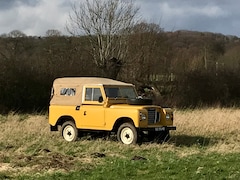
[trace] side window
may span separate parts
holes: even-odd
[[[92,88],[86,88],[85,97],[86,102],[87,101],[91,101],[92,93]]]
[[[100,89],[101,88],[94,88],[93,91],[94,89],[93,97],[93,101],[98,101],[99,99],[102,95]]]
[[[86,88],[85,95],[85,101],[97,101],[100,99],[98,98],[102,96],[100,89],[101,88]]]
[[[60,95],[67,96],[75,96],[76,92],[76,89],[74,88],[61,88],[60,93]]]

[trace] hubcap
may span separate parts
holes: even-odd
[[[72,141],[75,137],[75,132],[73,127],[69,125],[68,125],[64,128],[63,132],[63,136],[66,141]]]
[[[126,127],[122,129],[121,134],[121,139],[124,144],[131,144],[133,142],[134,136],[133,131],[128,127]]]

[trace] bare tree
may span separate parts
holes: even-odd
[[[162,50],[163,29],[158,24],[152,23],[148,23],[143,21],[138,24],[136,24],[132,30],[131,39],[129,50],[129,53],[127,65],[126,69],[129,71],[124,74],[133,73],[129,76],[138,82],[144,83],[144,81],[149,81],[151,75],[157,74],[164,68],[161,63],[161,59],[163,55]],[[132,73],[131,71],[132,68]]]
[[[46,36],[49,37],[58,37],[62,35],[62,33],[58,30],[52,29],[50,29],[46,31]]]
[[[116,78],[122,66],[125,62],[126,53],[128,48],[128,36],[130,33],[132,28],[137,22],[139,18],[138,15],[139,8],[134,5],[133,1],[115,0],[86,0],[82,3],[77,4],[75,3],[72,7],[72,12],[69,16],[69,20],[66,26],[69,33],[75,36],[83,35],[87,36],[91,45],[91,54],[96,65],[103,70],[103,75],[112,78]]]
[[[18,30],[14,30],[12,31],[7,35],[10,37],[15,38],[22,37],[26,37],[26,33],[25,35],[22,31]]]

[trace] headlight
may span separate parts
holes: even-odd
[[[173,110],[169,108],[164,108],[163,111],[165,115],[165,119],[168,121],[168,120],[171,121],[169,120],[173,121]]]
[[[141,112],[140,112],[139,116],[140,114],[140,121],[145,120],[147,119],[146,114],[145,114]]]
[[[171,115],[167,113],[166,116],[166,120],[170,120],[171,119]]]

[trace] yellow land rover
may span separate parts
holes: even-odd
[[[49,122],[51,131],[60,131],[64,139],[69,142],[77,140],[80,131],[98,131],[111,132],[112,134],[116,134],[118,140],[125,144],[135,144],[144,136],[151,138],[167,139],[169,136],[169,130],[176,130],[176,128],[173,124],[173,111],[169,108],[163,108],[159,106],[153,105],[151,100],[139,98],[133,84],[105,78],[89,77],[67,77],[63,78],[58,78],[54,80],[52,90],[49,111]]]

